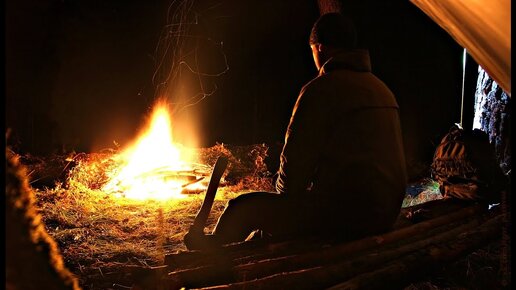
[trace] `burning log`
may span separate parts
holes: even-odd
[[[348,273],[359,273],[358,270],[365,270],[370,264],[383,263],[391,259],[429,244],[437,240],[450,239],[467,230],[479,224],[486,217],[475,215],[482,211],[483,205],[474,205],[455,212],[375,237],[370,237],[349,243],[339,244],[331,247],[321,248],[321,244],[314,250],[305,245],[303,250],[299,247],[292,251],[285,250],[296,243],[291,242],[281,243],[279,248],[287,248],[273,254],[272,246],[254,255],[248,255],[254,250],[242,251],[238,255],[232,254],[231,246],[217,253],[211,253],[205,254],[204,265],[189,268],[184,266],[170,273],[167,279],[172,285],[205,286],[257,279],[271,275],[263,280],[263,287],[272,286],[288,276],[296,277],[302,274],[291,274],[299,271],[305,275],[314,275],[318,277],[319,273],[325,273],[325,265],[352,258],[348,264],[340,265],[337,272]],[[237,288],[246,286],[245,282],[235,283]],[[273,275],[282,272],[287,272],[287,276]],[[190,256],[199,258],[200,253]],[[370,258],[356,257],[360,254]],[[290,277],[285,283],[292,283]],[[174,260],[169,257],[168,262]],[[297,252],[305,254],[292,254]],[[183,260],[188,264],[188,259]],[[394,246],[399,248],[393,250]],[[301,285],[295,285],[301,287],[306,287]],[[361,264],[361,268],[356,266]],[[279,258],[270,258],[274,256]]]
[[[194,184],[203,180],[206,177],[198,177],[200,178],[195,178],[195,179],[182,185],[182,188],[184,188],[192,184]]]

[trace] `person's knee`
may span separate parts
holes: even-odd
[[[226,209],[228,209],[232,210],[236,208],[240,208],[247,205],[249,202],[248,203],[249,198],[244,194],[244,195],[237,196],[237,197],[232,199],[227,202]]]
[[[239,203],[238,199],[237,201],[238,198],[239,197],[232,199],[228,201],[226,207],[232,207]]]
[[[256,205],[260,204],[264,202],[269,202],[276,197],[277,194],[266,192],[250,192],[252,193],[247,193],[237,196],[237,197],[230,200],[227,205],[228,207],[251,205]]]
[[[274,199],[275,194],[263,192],[253,192],[240,195],[233,199],[229,200],[224,211],[219,220],[219,223],[240,223],[244,224],[247,223],[254,224],[266,219],[267,215],[271,215],[275,213],[279,207],[275,204],[279,201],[275,198]]]

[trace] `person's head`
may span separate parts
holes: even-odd
[[[318,70],[327,60],[343,50],[350,50],[356,48],[357,40],[356,31],[353,23],[350,18],[346,17],[339,13],[328,13],[321,16],[315,23],[311,31],[309,42],[312,49],[315,64]]]

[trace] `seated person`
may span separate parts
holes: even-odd
[[[185,238],[185,243],[189,249],[200,248],[208,240],[221,244],[243,241],[253,230],[260,230],[276,239],[287,239],[306,236],[314,236],[347,240],[387,231],[392,227],[400,211],[405,192],[407,176],[400,124],[398,105],[393,94],[387,86],[371,72],[370,58],[367,50],[357,49],[355,28],[349,19],[336,13],[322,15],[313,26],[310,37],[310,44],[319,74],[302,88],[292,113],[285,137],[285,142],[280,158],[280,165],[276,186],[277,192],[254,192],[241,195],[230,201],[219,219],[212,235],[194,238]]]

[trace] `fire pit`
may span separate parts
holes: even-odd
[[[169,114],[165,103],[158,103],[154,110],[149,124],[137,141],[115,157],[116,166],[106,173],[109,180],[101,189],[106,192],[133,199],[153,199],[164,200],[172,198],[183,198],[186,192],[200,192],[206,189],[206,184],[201,182],[210,173],[210,167],[204,164],[196,163],[194,159],[193,152],[174,142],[172,135],[172,129]]]
[[[34,189],[46,229],[58,244],[67,266],[79,277],[81,285],[89,285],[91,290],[113,288],[113,284],[120,283],[130,287],[131,283],[128,273],[135,267],[161,265],[166,254],[185,249],[182,240],[201,205],[213,166],[220,155],[229,159],[228,169],[223,177],[206,228],[211,230],[228,200],[248,191],[273,190],[271,176],[264,161],[267,155],[268,147],[263,144],[244,146],[231,146],[219,144],[209,148],[188,148],[173,142],[170,118],[166,106],[158,103],[154,109],[148,124],[134,143],[122,149],[75,154],[66,158],[66,178],[53,186]],[[45,170],[44,164],[39,163],[39,171]],[[32,167],[32,173],[37,176],[36,167]]]

